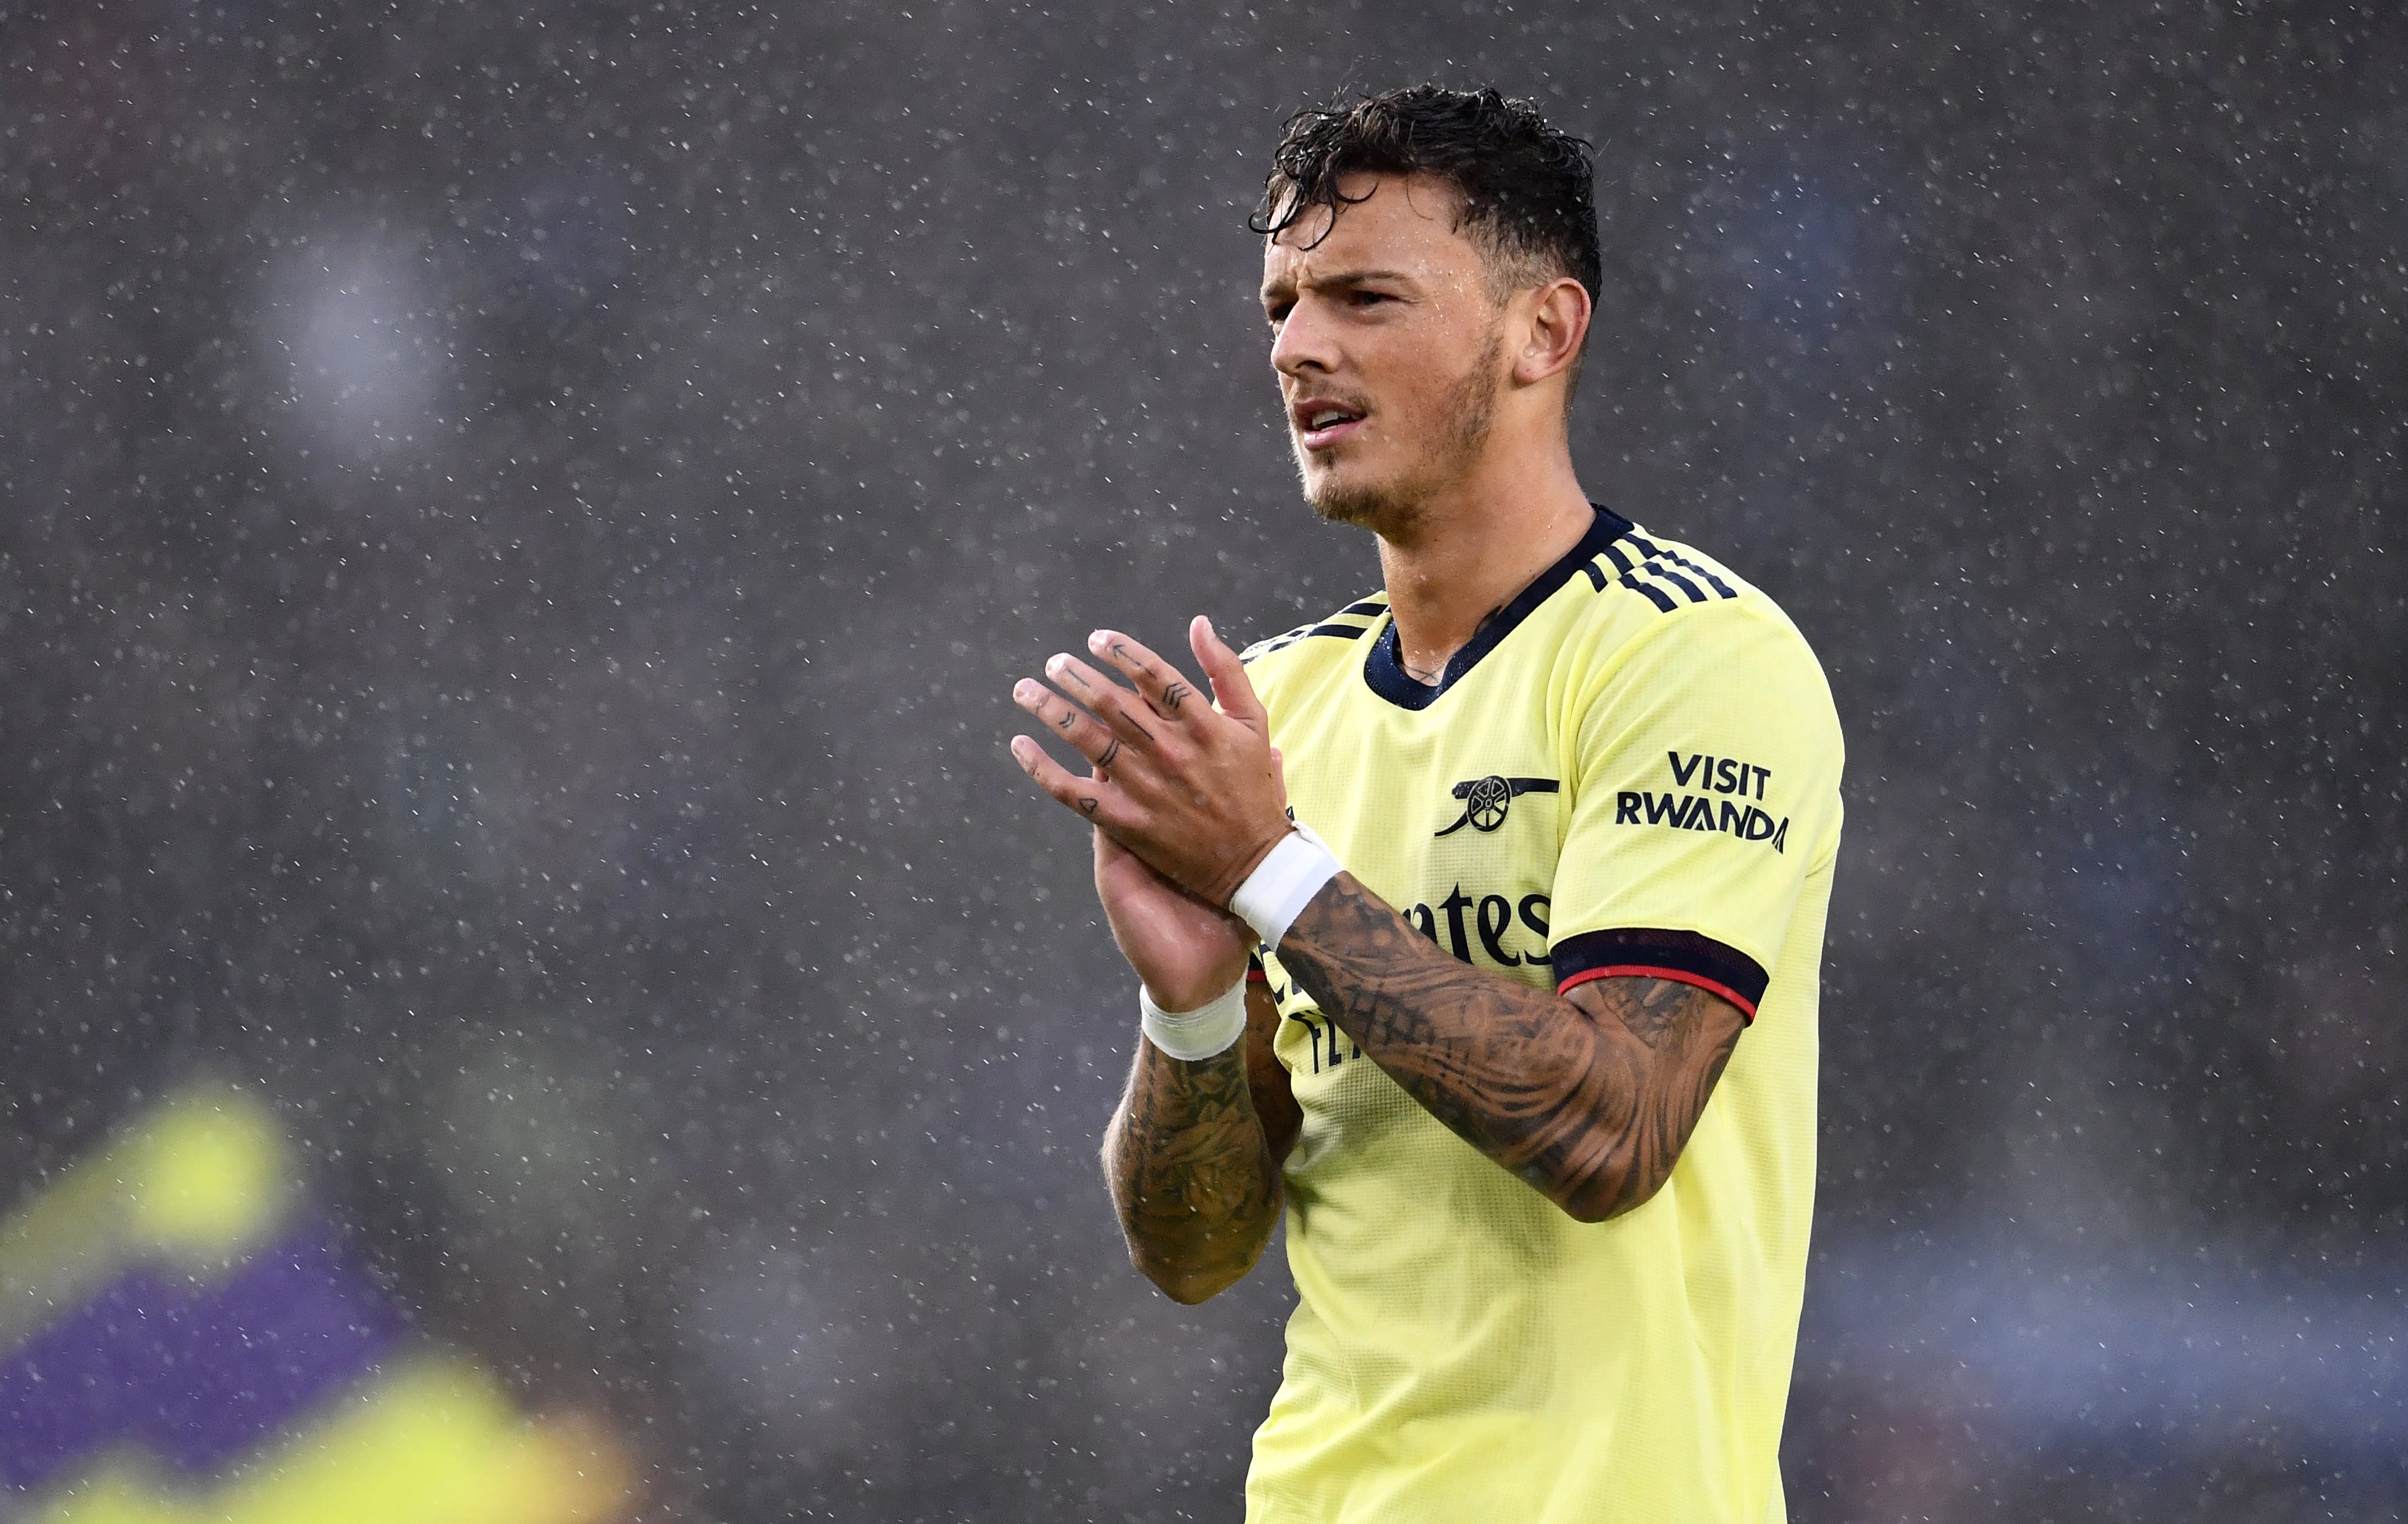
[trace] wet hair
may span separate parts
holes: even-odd
[[[1587,141],[1549,125],[1529,101],[1506,98],[1494,89],[1460,91],[1423,83],[1299,110],[1283,126],[1261,203],[1247,223],[1256,233],[1270,237],[1295,224],[1313,207],[1326,207],[1333,217],[1364,197],[1348,197],[1338,187],[1341,178],[1359,173],[1426,176],[1453,185],[1462,198],[1455,227],[1490,257],[1492,283],[1500,297],[1564,275],[1576,280],[1595,299],[1600,278],[1599,242],[1593,193],[1594,159]]]

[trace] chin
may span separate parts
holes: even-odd
[[[1304,496],[1317,515],[1326,521],[1369,529],[1384,539],[1395,539],[1421,516],[1417,495],[1407,494],[1392,482],[1351,480],[1338,470],[1326,467],[1316,473],[1308,469],[1301,472]]]

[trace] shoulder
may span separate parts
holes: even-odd
[[[1300,669],[1348,659],[1349,653],[1358,660],[1363,638],[1376,627],[1388,610],[1385,593],[1376,593],[1353,602],[1326,616],[1249,645],[1239,655],[1257,687],[1279,681]]]
[[[1820,679],[1820,667],[1803,635],[1772,598],[1710,554],[1677,539],[1652,534],[1635,525],[1608,542],[1581,568],[1595,596],[1578,621],[1584,644],[1594,657],[1608,663],[1647,651],[1684,652],[1704,662],[1744,655],[1752,659],[1783,658],[1810,666]]]
[[[1635,524],[1621,520],[1618,534],[1602,535],[1588,543],[1595,548],[1580,568],[1596,596],[1587,624],[1603,624],[1627,636],[1664,633],[1660,623],[1689,611],[1723,605],[1772,607],[1769,597],[1714,557],[1690,544],[1651,533]]]
[[[1587,599],[1566,642],[1558,692],[1580,714],[1582,730],[1630,722],[1642,713],[1746,716],[1802,728],[1838,744],[1837,716],[1828,680],[1806,637],[1772,598],[1712,555],[1684,543],[1632,526],[1585,564]]]

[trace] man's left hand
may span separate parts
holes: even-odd
[[[1094,777],[1078,777],[1054,761],[1031,737],[1015,736],[1010,744],[1014,758],[1039,785],[1153,868],[1213,907],[1225,906],[1247,876],[1290,830],[1269,745],[1268,718],[1238,658],[1200,615],[1190,625],[1190,641],[1219,707],[1206,703],[1177,669],[1125,635],[1099,629],[1089,637],[1090,652],[1134,684],[1125,687],[1071,654],[1057,654],[1047,663],[1046,676],[1062,693],[1025,678],[1014,687],[1015,702],[1061,736],[1097,769]]]

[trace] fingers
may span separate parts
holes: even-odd
[[[1155,736],[1131,710],[1129,692],[1075,657],[1059,653],[1047,662],[1046,676],[1067,692],[1072,693],[1100,718],[1117,739],[1126,742],[1152,742]],[[1109,767],[1104,756],[1090,753],[1090,759]],[[1149,710],[1148,718],[1159,718]]]
[[[1111,784],[1096,779],[1077,777],[1053,760],[1034,740],[1025,735],[1013,737],[1009,746],[1016,762],[1038,785],[1056,800],[1098,826],[1110,825],[1114,811],[1110,807],[1116,802]]]
[[[1268,717],[1235,651],[1223,642],[1206,616],[1198,615],[1190,623],[1190,644],[1211,688],[1216,701],[1223,713],[1267,736],[1268,732]]]
[[[1172,719],[1190,718],[1195,711],[1186,707],[1196,700],[1195,691],[1176,669],[1127,636],[1102,628],[1091,634],[1088,643],[1091,653],[1127,677],[1157,715]]]
[[[1122,739],[1101,722],[1035,680],[1023,680],[1014,685],[1013,701],[1096,766],[1108,768],[1123,745]]]

